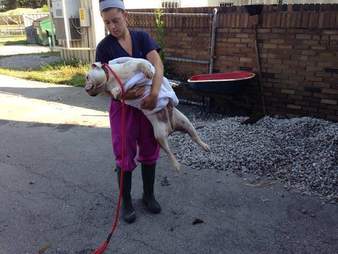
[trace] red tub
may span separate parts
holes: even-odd
[[[254,73],[246,71],[234,71],[230,72],[219,73],[205,74],[201,74],[192,76],[188,81],[188,87],[193,90],[205,92],[228,93],[232,93],[240,91],[241,89],[249,83],[249,81],[255,77]]]

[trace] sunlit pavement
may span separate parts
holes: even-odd
[[[0,47],[0,56],[4,56],[16,54],[25,54],[38,53],[42,53],[51,52],[51,50],[49,47],[37,45],[6,45]]]
[[[69,124],[83,126],[109,127],[106,109],[108,102],[108,98],[92,98],[87,95],[83,89],[62,85],[45,84],[40,82],[26,81],[2,75],[0,75],[0,86],[1,90],[0,97],[1,104],[0,111],[0,119],[4,120],[26,122],[31,122],[49,124]],[[101,107],[104,110],[99,110],[91,109],[91,107],[97,108]],[[77,101],[70,99],[78,97]]]

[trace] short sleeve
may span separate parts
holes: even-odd
[[[149,34],[145,32],[142,32],[142,45],[143,51],[145,55],[146,56],[150,51],[155,50],[159,52],[161,49],[160,47],[153,38],[151,38]]]
[[[107,53],[106,55],[103,49],[104,48],[102,44],[99,44],[96,49],[96,52],[95,61],[98,62],[104,63],[108,63],[109,59],[107,59]]]
[[[95,62],[101,62],[102,56],[101,52],[98,47],[96,50]]]

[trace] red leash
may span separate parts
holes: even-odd
[[[106,250],[107,249],[112,236],[116,229],[118,224],[119,218],[119,214],[121,206],[122,195],[123,189],[123,180],[125,165],[126,142],[125,123],[125,106],[126,106],[124,98],[125,90],[124,92],[123,84],[121,80],[117,75],[110,67],[108,64],[103,64],[103,68],[107,74],[107,82],[109,78],[109,72],[113,74],[114,77],[117,81],[121,88],[122,94],[121,98],[122,106],[121,115],[122,113],[121,120],[121,134],[122,140],[121,144],[122,150],[122,161],[120,179],[119,178],[120,184],[118,202],[111,231],[108,235],[106,239],[92,254],[103,254]]]

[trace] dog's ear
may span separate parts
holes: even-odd
[[[94,68],[102,68],[102,66],[101,62],[96,62],[92,64],[91,67]]]

